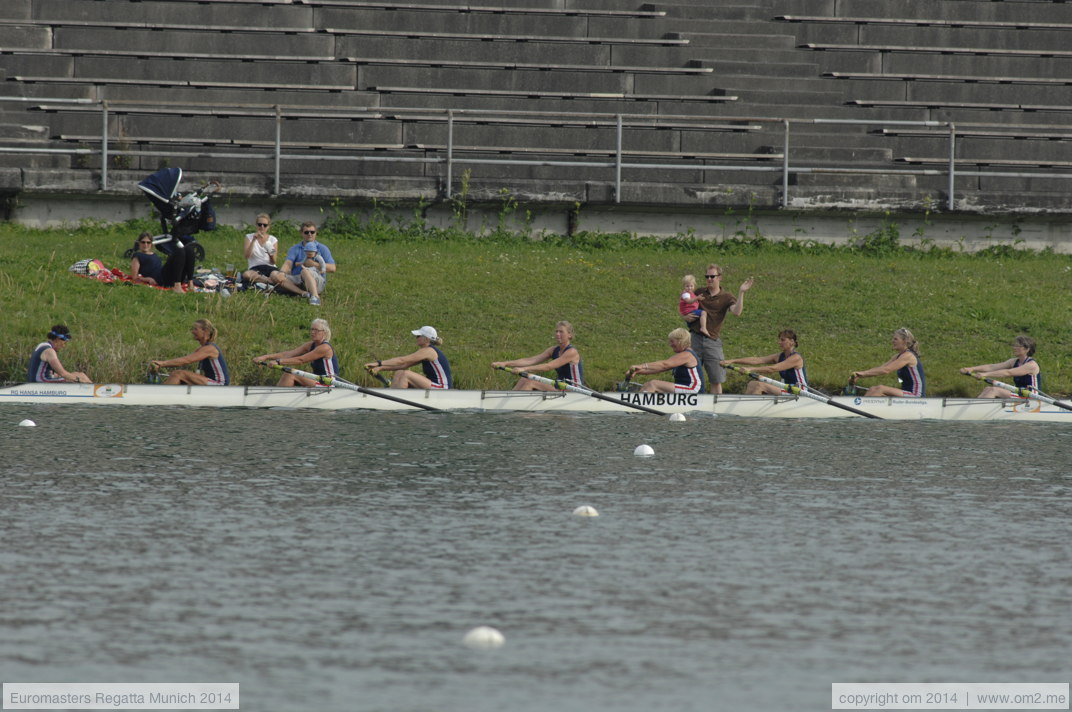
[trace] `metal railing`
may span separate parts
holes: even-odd
[[[615,190],[615,203],[621,203],[624,170],[680,170],[722,172],[781,172],[782,207],[788,207],[790,199],[790,176],[801,174],[943,176],[947,179],[948,209],[955,209],[957,177],[1072,179],[1072,172],[977,170],[958,169],[955,158],[959,131],[955,122],[925,121],[772,118],[768,117],[702,117],[683,115],[614,114],[372,107],[316,108],[257,104],[218,105],[201,113],[271,119],[275,122],[274,141],[269,152],[130,150],[112,148],[111,141],[147,141],[153,140],[109,136],[109,120],[114,115],[140,113],[152,108],[155,114],[190,115],[189,105],[169,111],[170,104],[80,99],[0,96],[0,102],[28,102],[45,107],[70,105],[99,106],[100,149],[79,147],[55,148],[56,139],[39,139],[50,146],[0,146],[0,153],[59,154],[100,158],[100,191],[109,190],[109,162],[117,156],[169,158],[254,159],[273,161],[274,194],[281,194],[284,162],[300,160],[437,164],[444,166],[444,197],[452,198],[454,166],[468,164],[606,169]],[[790,127],[794,125],[841,125],[940,129],[947,135],[948,160],[945,168],[913,168],[793,165]],[[399,147],[396,155],[351,155],[321,151],[314,153],[286,150],[282,139],[284,122],[304,118],[378,118],[396,114],[400,120],[446,121],[448,138],[442,155],[428,156],[400,155],[414,150],[439,151],[433,148],[418,149]],[[566,124],[615,127],[615,143],[612,160],[572,160],[465,157],[455,145],[455,125],[458,121],[494,123],[496,119],[530,122],[550,126]],[[677,128],[723,132],[755,130],[764,126],[781,126],[783,148],[780,165],[711,164],[712,156],[691,159],[689,151],[666,157],[667,161],[649,159],[644,163],[628,161],[630,152],[623,149],[625,135],[630,129]],[[1052,127],[1019,125],[1020,133],[1002,134],[1011,140],[1029,138],[1035,130]],[[961,127],[1007,129],[1009,124],[965,123]],[[465,152],[481,152],[481,146],[467,146]],[[518,148],[538,152],[537,145]],[[502,150],[495,147],[483,147],[488,153]],[[684,160],[703,161],[690,163],[675,162]]]

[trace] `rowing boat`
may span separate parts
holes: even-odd
[[[859,418],[858,414],[793,394],[775,395],[622,393],[607,392],[599,400],[582,393],[570,392],[467,390],[408,390],[391,392],[405,395],[406,400],[443,410],[487,412],[638,413],[627,404],[647,406],[666,413],[703,413],[716,415],[770,418]],[[331,387],[217,386],[177,386],[142,384],[45,384],[29,383],[0,388],[0,404],[64,404],[238,408],[283,408],[287,409],[416,411],[413,405],[347,389]],[[908,398],[837,396],[833,401],[889,420],[910,420],[1072,422],[1072,412],[1034,399]]]

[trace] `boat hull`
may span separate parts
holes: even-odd
[[[601,393],[610,401],[578,393],[459,390],[383,390],[384,393],[438,409],[495,412],[641,413],[630,405],[646,406],[664,413],[699,413],[746,417],[783,418],[858,418],[862,416],[810,399],[790,395],[772,396],[621,393]],[[227,408],[284,408],[288,409],[416,411],[412,406],[361,392],[338,388],[285,388],[270,386],[174,386],[139,384],[60,384],[24,384],[0,388],[0,404],[82,404],[96,406],[174,406]],[[1072,412],[1037,401],[965,398],[884,398],[836,397],[835,401],[888,420],[1016,421],[1023,422],[1072,422]]]

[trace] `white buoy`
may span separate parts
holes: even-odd
[[[479,626],[469,631],[464,637],[463,642],[466,646],[476,649],[492,649],[500,647],[504,644],[505,639],[502,633],[494,627],[486,626]]]
[[[26,427],[33,427],[37,425],[33,420],[25,419],[18,423],[19,426]]]
[[[680,413],[673,413],[669,415],[669,422],[685,422],[686,418],[684,414]]]
[[[638,457],[649,457],[654,455],[654,450],[648,444],[643,444],[636,447],[633,454]]]
[[[573,511],[573,515],[585,517],[596,517],[600,515],[594,507],[587,505],[580,505]]]

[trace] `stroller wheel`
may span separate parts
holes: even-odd
[[[205,261],[205,250],[203,245],[198,242],[194,241],[188,244],[193,247],[195,257],[195,261],[199,263]]]
[[[128,260],[132,259],[135,253],[134,248],[129,248],[123,253],[123,257]]]

